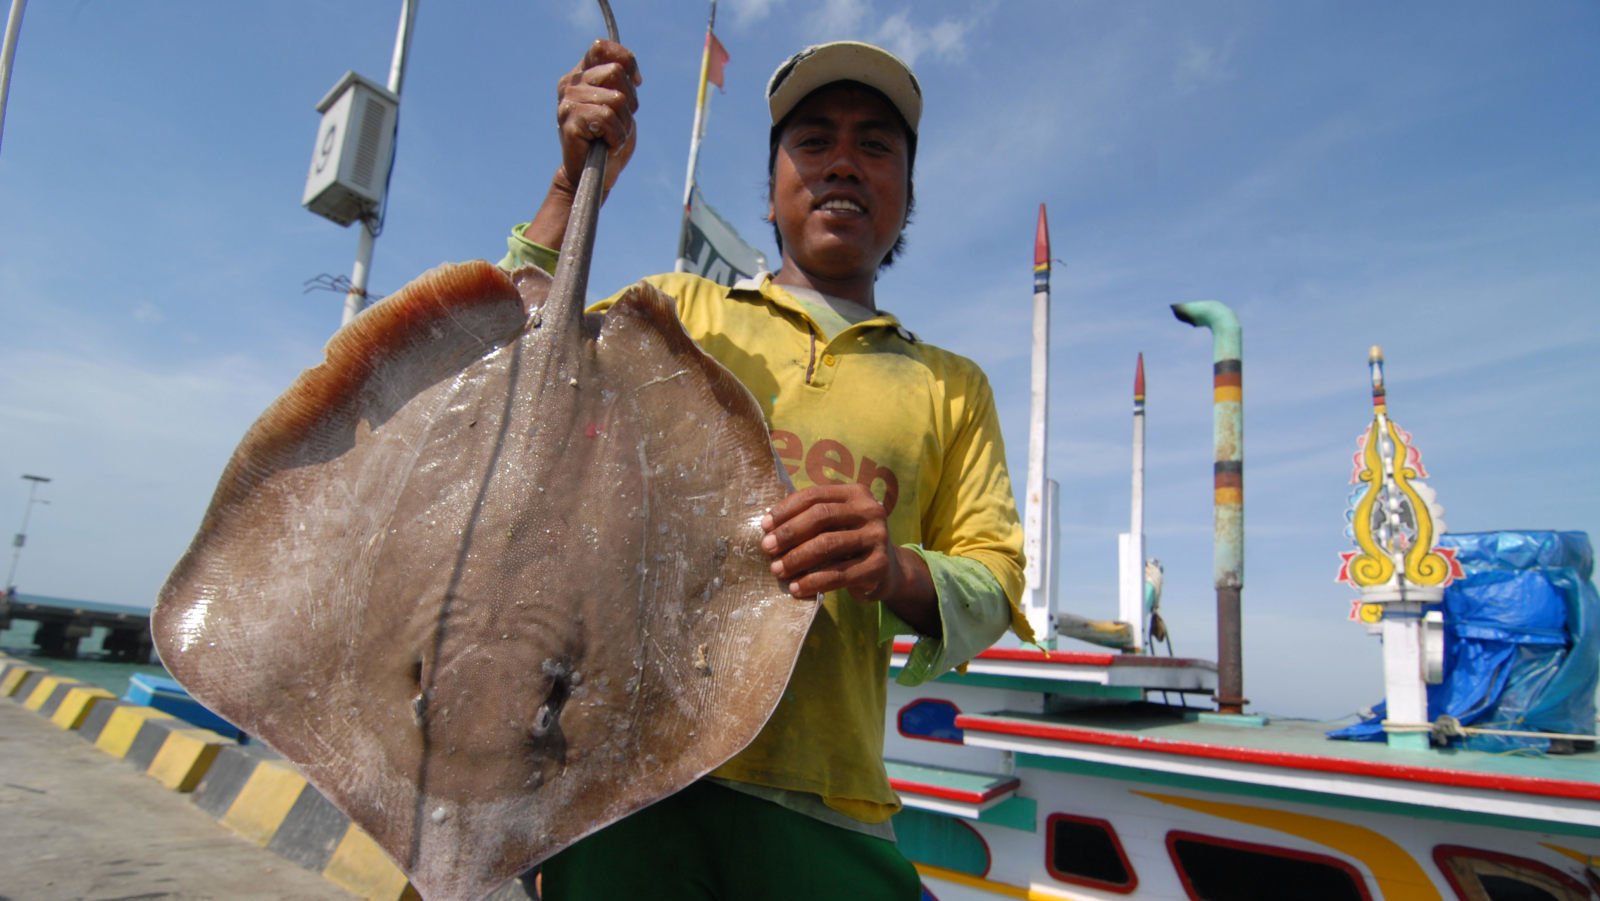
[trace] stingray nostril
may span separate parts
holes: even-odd
[[[534,736],[542,736],[548,733],[549,728],[554,722],[559,711],[552,710],[551,705],[547,703],[539,708],[535,715],[531,731]]]
[[[536,710],[530,730],[531,735],[536,738],[545,737],[557,724],[559,716],[569,694],[567,683],[563,680],[556,680],[552,685],[551,691],[545,702]]]

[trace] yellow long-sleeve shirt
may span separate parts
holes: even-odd
[[[885,505],[892,540],[924,555],[939,591],[943,636],[920,641],[901,680],[914,684],[963,662],[998,638],[1009,624],[1026,640],[1033,639],[1017,605],[1022,585],[1022,540],[990,385],[972,361],[917,340],[886,312],[826,337],[803,306],[767,276],[731,289],[689,274],[666,274],[645,279],[676,300],[678,316],[689,335],[751,390],[767,419],[779,458],[796,486],[858,481]],[[836,593],[825,597],[782,701],[754,743],[711,775],[722,780],[819,797],[830,808],[864,823],[882,823],[900,807],[881,763],[891,635],[911,631],[884,607]],[[553,269],[553,252],[520,238],[520,227],[511,237],[504,267],[531,264]]]

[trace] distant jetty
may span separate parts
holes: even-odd
[[[9,629],[17,621],[31,621],[37,624],[32,640],[40,655],[71,660],[78,655],[80,642],[91,635],[98,626],[107,630],[100,646],[108,660],[147,664],[152,660],[152,645],[149,628],[149,610],[78,600],[16,593],[0,596],[0,630]]]

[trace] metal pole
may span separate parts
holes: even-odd
[[[352,267],[351,286],[345,300],[342,324],[347,324],[366,307],[368,275],[375,246],[375,240],[370,219],[363,217],[356,261]],[[393,53],[387,88],[397,99],[396,124],[398,128],[398,103],[403,81],[406,56],[413,29],[417,6],[420,0],[403,0],[402,12]],[[383,202],[387,203],[386,195]]]
[[[1376,427],[1373,431],[1381,460],[1378,505],[1384,516],[1375,536],[1381,549],[1390,555],[1394,564],[1395,600],[1384,603],[1381,629],[1385,674],[1385,698],[1390,722],[1428,723],[1428,703],[1422,644],[1424,607],[1423,592],[1409,598],[1404,545],[1399,532],[1400,491],[1395,483],[1397,468],[1404,466],[1403,449],[1396,447],[1391,435],[1384,381],[1384,363],[1381,347],[1373,345],[1369,357]],[[1390,747],[1426,751],[1430,745],[1428,732],[1386,731],[1386,740]],[[1416,515],[1420,518],[1427,514],[1420,510]]]
[[[35,502],[35,493],[39,484],[50,482],[51,478],[34,475],[25,474],[21,477],[30,482],[29,495],[25,508],[21,526],[13,541],[14,551],[6,582],[8,594],[15,584],[14,579],[20,557],[21,551],[25,543],[27,528],[31,513],[31,509]]]
[[[687,271],[688,238],[691,206],[699,153],[704,127],[704,114],[707,98],[710,57],[710,42],[713,31],[716,11],[716,0],[711,0],[708,20],[707,35],[703,51],[695,112],[692,127],[691,143],[688,158],[685,188],[683,198],[683,212],[680,227],[680,237],[674,271],[680,272]]]
[[[3,138],[4,121],[14,56],[22,19],[27,0],[12,0],[3,41],[0,45],[0,138]]]

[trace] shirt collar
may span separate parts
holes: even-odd
[[[733,292],[754,293],[788,310],[804,314],[804,310],[791,298],[786,290],[772,281],[773,273],[766,271],[761,271],[750,277],[738,280],[731,288]],[[879,309],[875,317],[859,324],[868,324],[892,328],[901,338],[909,343],[920,343],[920,339],[912,332],[904,327],[893,313]]]

